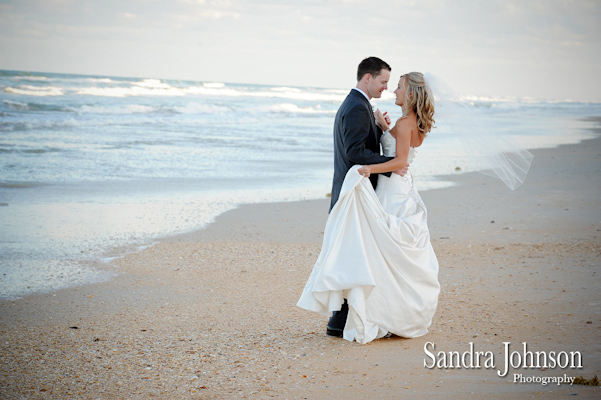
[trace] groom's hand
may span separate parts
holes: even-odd
[[[404,176],[407,172],[410,166],[411,165],[407,163],[403,169],[400,169],[398,170],[392,172],[401,176]]]

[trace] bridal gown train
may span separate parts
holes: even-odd
[[[364,344],[390,333],[407,338],[419,337],[427,333],[436,309],[440,288],[438,280],[438,262],[430,242],[426,208],[413,183],[413,178],[410,171],[403,177],[392,173],[390,177],[379,175],[376,192],[368,179],[357,173],[358,165],[348,171],[343,184],[339,200],[331,211],[325,227],[322,249],[297,305],[302,308],[328,316],[334,311],[340,310],[343,300],[347,299],[349,311],[343,334],[344,339]],[[386,132],[381,139],[384,155],[395,157],[396,139]],[[407,161],[412,164],[417,150],[411,147]]]

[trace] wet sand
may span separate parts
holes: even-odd
[[[578,398],[599,398],[600,387],[513,382],[513,373],[526,377],[601,376],[601,280],[598,272],[601,261],[601,138],[574,145],[534,151],[535,159],[525,184],[513,193],[498,181],[480,174],[453,175],[458,186],[421,193],[428,208],[433,245],[439,259],[441,290],[438,309],[428,335],[416,339],[388,338],[361,345],[325,335],[326,318],[295,307],[320,249],[330,199],[289,203],[245,205],[224,214],[204,231],[168,238],[154,246],[114,261],[118,277],[109,281],[0,303],[0,398],[199,398],[224,399],[239,398],[316,399],[327,398],[378,399],[403,398],[563,398],[577,393]],[[522,352],[523,341],[531,352],[581,352],[582,368],[510,369],[506,377],[498,377],[497,370],[504,370],[504,342],[511,342],[511,351]],[[473,350],[494,353],[495,368],[426,368],[423,362],[430,362],[423,348],[429,341],[435,345],[434,353]]]

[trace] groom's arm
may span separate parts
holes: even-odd
[[[365,165],[382,163],[394,159],[391,157],[385,157],[366,148],[365,144],[368,138],[371,127],[371,121],[369,116],[365,117],[365,111],[364,107],[358,106],[351,109],[344,118],[343,122],[344,138],[344,143],[345,153],[348,159],[357,164]]]

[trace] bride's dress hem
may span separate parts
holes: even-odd
[[[297,305],[302,308],[327,316],[340,309],[343,302],[347,299],[349,311],[343,334],[344,339],[364,344],[385,336],[389,333],[406,338],[415,338],[427,334],[436,308],[440,289],[438,281],[438,263],[431,245],[427,222],[427,211],[411,180],[392,173],[390,178],[379,175],[378,190],[374,191],[369,179],[361,176],[356,170],[361,166],[354,166],[347,172],[339,199],[331,211],[325,229],[322,249]]]

